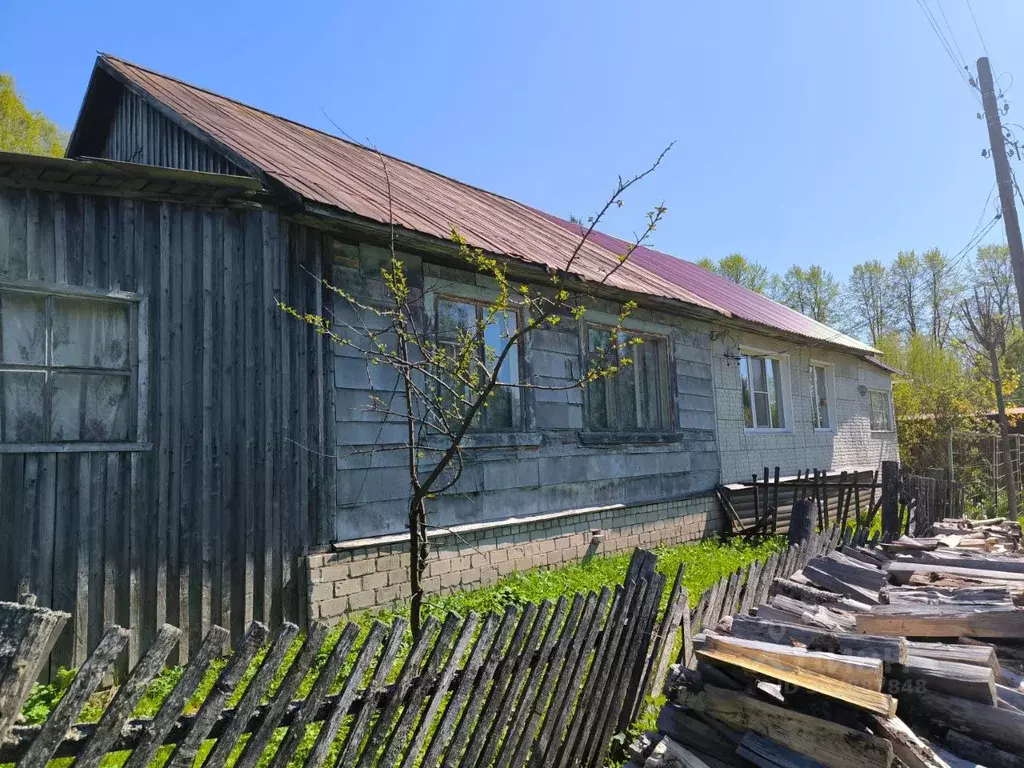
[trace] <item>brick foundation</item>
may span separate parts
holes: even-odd
[[[430,536],[430,556],[426,572],[425,590],[430,594],[447,593],[487,585],[512,572],[579,561],[589,554],[611,554],[639,547],[651,548],[659,544],[675,544],[700,539],[722,531],[722,520],[718,502],[711,493],[672,501],[631,507],[617,506],[542,515],[528,519],[459,526],[449,531],[433,531]],[[410,597],[407,552],[404,536],[390,536],[337,543],[331,551],[306,556],[309,619],[335,622],[356,611],[385,606]]]

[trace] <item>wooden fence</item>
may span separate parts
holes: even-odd
[[[894,462],[883,462],[883,472],[888,465],[893,478],[888,485],[878,471],[827,472],[815,469],[797,473],[795,477],[780,478],[779,466],[772,473],[765,466],[763,480],[755,474],[751,483],[737,483],[719,486],[718,494],[733,532],[747,537],[788,532],[790,515],[794,501],[808,498],[816,504],[818,528],[826,529],[834,524],[854,528],[854,536],[863,528],[871,528],[887,497],[894,499],[891,531],[883,514],[883,533],[921,536],[934,521],[964,515],[965,486],[940,477],[916,475]]]
[[[632,721],[649,689],[661,686],[671,660],[671,646],[687,596],[679,569],[663,619],[656,623],[666,578],[655,571],[656,556],[638,549],[622,586],[507,609],[503,615],[427,618],[420,637],[403,653],[409,641],[406,620],[396,618],[389,629],[377,621],[362,639],[354,622],[344,627],[332,648],[323,647],[328,627],[312,624],[289,666],[285,661],[299,629],[287,622],[271,638],[265,624],[252,623],[195,713],[182,711],[226,646],[227,631],[212,627],[153,719],[132,719],[133,711],[181,636],[179,629],[164,624],[96,723],[76,724],[83,707],[116,663],[128,641],[128,630],[111,625],[43,726],[11,726],[67,615],[29,606],[0,603],[0,762],[42,767],[52,758],[76,756],[75,766],[96,766],[107,753],[124,752],[126,768],[145,767],[164,744],[173,750],[165,765],[189,767],[204,748],[207,768],[224,765],[230,756],[236,766],[300,764],[319,767],[328,758],[343,766],[445,766],[603,765],[614,732]],[[305,680],[309,693],[299,701],[294,698]],[[315,737],[306,733],[312,723],[321,723]],[[249,734],[241,751],[234,754],[243,734]],[[243,689],[231,709],[225,705]]]
[[[202,751],[206,768],[226,765],[321,766],[328,759],[340,766],[602,766],[606,761],[614,733],[620,732],[642,712],[646,695],[662,689],[669,664],[693,662],[692,636],[702,628],[765,603],[776,578],[788,576],[841,542],[841,526],[833,525],[802,543],[726,575],[700,596],[692,613],[680,566],[660,620],[659,608],[666,584],[651,553],[637,549],[620,587],[507,609],[502,615],[429,617],[419,639],[403,654],[408,639],[405,619],[396,619],[389,629],[377,621],[362,639],[354,622],[344,626],[332,648],[324,647],[328,627],[313,623],[290,664],[285,662],[299,629],[285,623],[270,641],[267,627],[254,622],[218,674],[206,698],[193,713],[183,710],[224,648],[229,633],[217,626],[211,629],[153,718],[131,718],[134,710],[177,642],[181,631],[165,624],[95,723],[77,723],[83,707],[114,666],[128,639],[128,631],[112,625],[42,726],[12,725],[68,615],[25,605],[0,603],[0,762],[38,768],[54,758],[75,757],[76,768],[95,768],[108,753],[124,753],[124,768],[146,767],[162,747],[169,753],[164,764],[173,768],[192,766]],[[296,700],[300,686],[309,693]]]

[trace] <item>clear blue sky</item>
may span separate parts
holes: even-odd
[[[933,33],[915,0],[738,0],[730,2],[393,2],[113,2],[63,3],[40,0],[0,0],[0,71],[12,72],[29,103],[69,129],[73,124],[97,50],[106,51],[315,127],[333,131],[319,105],[353,137],[372,140],[384,151],[563,216],[588,214],[604,200],[617,175],[642,169],[670,140],[678,142],[664,165],[603,228],[627,235],[651,205],[663,200],[670,211],[653,244],[681,258],[718,257],[738,251],[781,272],[790,264],[821,263],[842,278],[856,262],[936,246],[954,255],[972,234],[993,181],[992,164],[979,155],[987,140],[978,105]],[[1009,72],[1021,81],[1008,91],[1011,121],[1024,110],[1024,1],[972,0],[996,73]],[[964,0],[943,0],[941,6],[969,64],[983,52]],[[939,0],[924,0],[942,25]],[[998,227],[987,241],[1003,241]]]

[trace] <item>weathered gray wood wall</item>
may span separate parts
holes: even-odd
[[[236,638],[252,619],[275,624],[297,618],[304,602],[298,558],[326,527],[318,510],[330,508],[328,484],[323,483],[327,406],[322,338],[275,307],[275,296],[307,310],[317,310],[324,243],[320,235],[283,221],[270,210],[189,207],[171,203],[0,188],[0,281],[32,281],[143,293],[141,350],[148,360],[148,382],[139,382],[149,410],[131,451],[75,452],[73,444],[39,452],[0,453],[0,599],[11,600],[24,590],[36,593],[41,604],[69,612],[73,619],[54,651],[53,662],[64,666],[80,662],[100,638],[103,626],[116,622],[131,629],[131,662],[165,620],[184,629],[180,656],[184,658],[213,623],[231,628]]]
[[[114,116],[110,124],[102,156],[109,159],[172,168],[236,175],[246,174],[221,154],[170,121],[132,91],[123,88],[120,93]]]

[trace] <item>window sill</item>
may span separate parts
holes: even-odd
[[[895,430],[893,429],[872,429],[871,432],[872,435],[884,436],[895,435]]]
[[[634,444],[647,445],[672,444],[681,442],[684,436],[676,432],[604,432],[582,431],[578,434],[581,445],[611,445]]]
[[[0,454],[45,453],[93,453],[116,452],[147,452],[153,449],[153,443],[121,442],[69,442],[61,443],[56,442],[52,443],[0,443]]]
[[[744,427],[744,434],[761,435],[781,435],[792,434],[793,430],[790,428],[777,429],[773,428],[748,428]]]
[[[814,428],[814,433],[824,435],[829,434],[835,434],[835,429],[828,427],[830,428]]]
[[[496,449],[519,448],[538,448],[542,443],[542,437],[540,433],[530,432],[493,432],[491,433],[470,433],[464,436],[461,442],[461,447],[467,449]],[[450,443],[447,439],[435,436],[425,439],[426,446],[434,448],[444,448]]]

